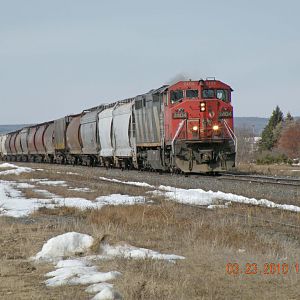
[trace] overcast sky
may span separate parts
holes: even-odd
[[[125,1],[77,0],[0,0],[0,124],[33,123],[50,120],[100,104],[136,95],[160,86],[182,73],[192,79],[199,79],[213,76],[231,85],[234,90],[233,101],[236,116],[269,116],[274,107],[278,104],[284,112],[290,111],[294,115],[300,115],[300,2],[291,0],[282,1],[254,0],[250,1],[232,0],[156,1],[129,0]]]

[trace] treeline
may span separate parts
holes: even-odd
[[[256,141],[253,132],[248,128],[238,129],[236,133],[238,138],[238,149],[237,158],[238,162],[255,162],[259,164],[286,163],[291,163],[299,161],[300,157],[300,121],[296,121],[289,112],[285,117],[278,105],[276,106],[267,124],[262,133],[259,141]]]

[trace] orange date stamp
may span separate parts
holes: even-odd
[[[300,267],[299,263],[290,264],[286,263],[265,263],[260,265],[256,263],[248,263],[244,264],[234,263],[227,263],[226,266],[226,273],[229,275],[239,275],[243,274],[248,275],[286,275],[293,272],[294,273],[299,274],[299,271]]]

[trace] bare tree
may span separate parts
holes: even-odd
[[[235,128],[235,133],[237,137],[237,145],[238,143],[237,151],[237,155],[236,160],[237,158],[237,163],[242,163],[242,162],[246,163],[251,162],[254,158],[254,153],[256,150],[256,145],[253,130],[253,128],[247,127],[243,127],[239,128]]]
[[[299,121],[297,122],[289,122],[286,127],[282,130],[278,143],[278,148],[281,152],[285,154],[290,158],[294,159],[300,157],[300,123]]]

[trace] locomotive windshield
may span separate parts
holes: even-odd
[[[202,93],[202,98],[207,99],[209,99],[216,98],[225,102],[230,102],[229,99],[229,95],[228,90],[220,89],[215,89],[217,90],[211,89],[204,89]]]
[[[206,99],[213,98],[215,97],[215,93],[213,89],[204,89],[202,93],[202,97]]]
[[[198,90],[186,90],[186,98],[197,98],[198,96]]]
[[[182,98],[183,100],[183,90],[177,90],[175,91],[171,91],[170,94],[171,102],[172,104],[181,100]]]
[[[227,91],[222,89],[218,89],[217,91],[216,89],[216,98],[223,101],[227,102],[228,100],[228,95]]]

